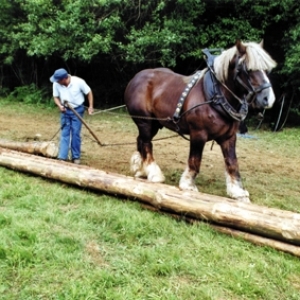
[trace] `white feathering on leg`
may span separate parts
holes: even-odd
[[[162,172],[160,168],[155,161],[154,161],[149,164],[150,165],[144,166],[145,173],[147,174],[147,179],[152,182],[163,182],[165,181],[165,177]]]
[[[225,173],[226,179],[227,195],[232,198],[242,202],[245,202],[250,203],[249,194],[249,192],[243,188],[241,182],[233,178],[226,172]]]
[[[130,170],[134,175],[136,177],[146,177],[146,173],[143,170],[143,165],[142,158],[139,152],[137,151],[135,151],[131,157],[130,162]]]
[[[185,170],[181,176],[179,184],[179,188],[182,190],[197,191],[198,191],[198,188],[196,187],[194,177],[195,179],[195,173],[194,171],[190,171],[188,165]]]

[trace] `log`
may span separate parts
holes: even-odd
[[[21,142],[11,141],[0,139],[0,147],[2,147],[14,150],[19,151],[25,152],[31,154],[36,154],[51,158],[56,158],[58,154],[58,149],[54,142]]]
[[[209,223],[210,227],[211,227],[218,232],[225,234],[235,238],[239,238],[252,243],[259,246],[267,246],[283,252],[288,253],[295,256],[300,257],[300,247],[295,245],[290,244],[265,237],[241,231],[240,230],[213,224]],[[182,218],[182,217],[176,214],[168,213],[165,212],[163,213],[169,215],[178,220],[183,220],[189,223],[194,224],[201,221],[192,218],[186,217]],[[146,204],[142,204],[142,207],[148,210],[159,212],[158,210],[153,207]]]
[[[275,240],[265,237],[245,232],[240,231],[236,229],[228,228],[218,225],[211,225],[215,230],[221,233],[229,235],[233,237],[240,238],[247,241],[259,246],[266,246],[271,247],[277,250],[291,254],[295,256],[300,257],[300,247],[295,245],[285,243],[285,242]]]
[[[286,243],[287,247],[291,244],[296,246],[300,245],[300,214],[248,203],[239,202],[228,198],[196,192],[181,191],[176,187],[163,184],[153,183],[123,175],[111,173],[81,165],[75,165],[70,163],[32,155],[2,148],[0,148],[0,165],[12,169],[33,174],[78,186],[95,190],[114,195],[119,195],[136,200],[151,206],[162,212],[168,212],[185,217],[194,219],[207,221],[216,225],[224,226],[244,232]]]

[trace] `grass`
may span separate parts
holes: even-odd
[[[217,233],[206,224],[189,225],[166,216],[144,210],[136,203],[71,187],[32,176],[28,176],[6,169],[0,168],[1,191],[0,196],[0,283],[1,299],[167,299],[300,299],[300,264],[299,259],[268,248],[259,247]]]
[[[0,195],[1,200],[0,235],[1,299],[299,299],[300,288],[297,282],[300,275],[300,264],[298,259],[266,248],[260,248],[241,241],[218,234],[205,224],[190,225],[174,220],[169,217],[152,213],[144,210],[136,203],[131,202],[89,192],[0,168],[0,177],[2,184]]]
[[[144,210],[138,203],[74,187],[14,171],[0,167],[0,299],[27,300],[45,299],[50,300],[81,300],[85,299],[140,300],[156,299],[169,300],[219,300],[254,299],[287,300],[300,299],[300,259],[265,247],[258,247],[244,241],[217,233],[209,225],[202,223],[191,225],[164,215]],[[275,207],[291,208],[299,212],[300,206],[297,193],[298,185],[297,178],[293,180],[284,171],[280,178],[271,172],[265,173],[269,166],[253,165],[252,169],[244,170],[246,179],[245,183],[251,190],[258,202]],[[280,153],[283,159],[291,158],[293,162],[297,162],[297,151],[295,147],[299,145],[299,129],[289,129],[277,135],[264,131],[258,133],[260,138],[253,147],[254,140],[240,141],[240,149],[255,151],[270,150],[270,155]],[[222,178],[214,175],[208,176],[204,171],[204,177],[198,181],[205,183],[203,188],[205,192],[218,190],[220,185],[224,189]],[[22,109],[22,113],[30,113],[30,109]],[[176,171],[172,175],[176,181],[178,176]],[[269,185],[267,189],[258,187]],[[242,157],[241,166],[245,163]],[[292,192],[287,196],[289,188]]]

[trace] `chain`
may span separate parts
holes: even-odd
[[[59,128],[49,141],[52,141],[59,132],[60,132],[61,128],[60,126]]]

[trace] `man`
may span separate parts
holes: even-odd
[[[69,105],[73,107],[76,112],[82,117],[84,113],[84,105],[85,97],[86,95],[89,103],[88,113],[93,114],[93,94],[90,88],[83,79],[75,76],[72,76],[63,68],[56,70],[50,80],[53,84],[53,95],[54,101],[60,110],[61,112],[61,133],[59,150],[58,159],[63,160],[67,160],[70,146],[72,161],[77,164],[80,164],[81,148],[81,131],[82,123],[72,110],[65,106],[65,101],[67,101]]]

